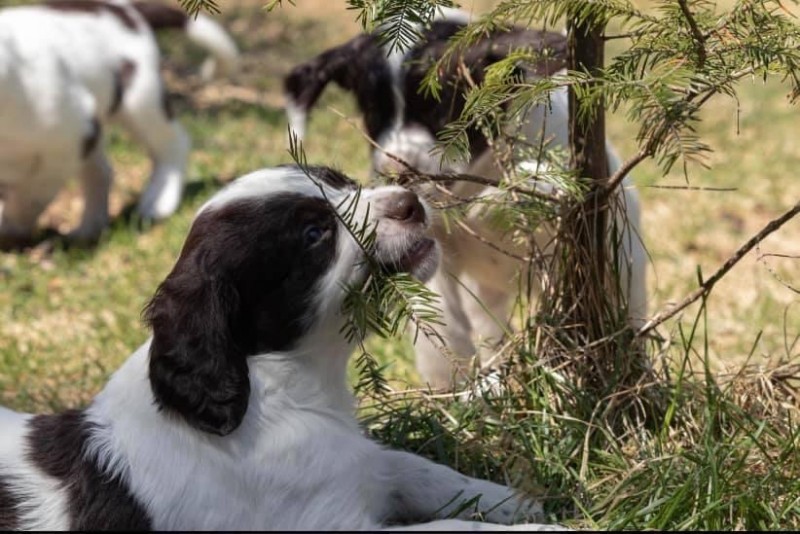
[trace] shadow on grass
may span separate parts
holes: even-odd
[[[285,112],[283,108],[259,102],[251,102],[233,97],[226,98],[216,102],[198,104],[192,97],[192,93],[171,93],[170,98],[180,116],[192,115],[193,121],[200,120],[218,121],[224,119],[240,119],[245,117],[257,119],[270,126],[277,126],[286,121]]]
[[[11,250],[11,252],[22,252],[41,257],[48,257],[57,251],[75,253],[70,255],[73,261],[82,261],[91,260],[97,252],[103,248],[114,236],[125,233],[136,235],[141,235],[149,232],[152,228],[167,222],[169,218],[162,221],[155,221],[142,218],[137,212],[137,202],[133,201],[125,205],[117,216],[113,218],[99,239],[91,241],[76,241],[52,227],[43,228],[34,239],[23,247]],[[186,184],[180,208],[172,217],[176,216],[196,199],[201,197],[208,196],[226,184],[227,180],[217,177],[209,177],[202,180],[194,181]]]

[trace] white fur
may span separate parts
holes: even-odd
[[[124,126],[147,150],[153,162],[152,176],[139,202],[139,212],[146,218],[160,219],[171,215],[178,208],[191,141],[178,122],[167,117],[162,108],[163,84],[159,71],[159,51],[152,32],[133,8],[121,6],[137,24],[136,32],[129,29],[110,13],[60,12],[49,8],[32,6],[3,9],[0,13],[0,137],[0,184],[7,191],[0,226],[0,239],[27,239],[33,232],[39,215],[53,199],[68,179],[80,175],[85,203],[82,221],[72,235],[82,239],[95,239],[108,223],[108,193],[112,178],[111,168],[104,153],[102,136],[94,150],[84,156],[81,150],[95,120],[103,128],[112,121]],[[135,69],[118,110],[111,116],[115,87],[115,74],[124,62],[131,62]]]
[[[121,367],[87,409],[88,419],[98,425],[85,453],[112,476],[119,477],[145,509],[155,530],[375,530],[383,527],[387,519],[394,516],[445,518],[463,501],[481,495],[480,506],[490,522],[505,523],[534,516],[539,511],[538,504],[523,500],[507,487],[463,476],[451,469],[406,452],[389,450],[364,437],[353,415],[353,400],[346,384],[346,364],[353,347],[339,332],[344,320],[340,312],[346,284],[362,279],[366,275],[363,251],[349,235],[340,231],[335,263],[316,287],[317,300],[310,304],[309,317],[317,317],[294,350],[249,356],[250,394],[247,411],[241,425],[225,437],[198,431],[178,416],[158,409],[148,381],[149,339]],[[41,515],[41,523],[26,515],[22,527],[64,528],[63,515],[54,504],[50,511],[38,509],[41,500],[60,503],[49,482],[37,479],[33,467],[21,454],[26,416],[0,411],[0,475],[12,472],[23,477],[34,495],[27,503]],[[201,209],[201,213],[247,198],[261,198],[285,192],[326,198],[341,211],[355,193],[312,183],[298,171],[284,168],[251,173],[224,189]],[[377,255],[409,243],[408,234],[419,235],[420,229],[405,228],[385,215],[403,188],[386,187],[363,191],[356,209],[357,219],[369,213],[368,224],[378,226]],[[414,526],[423,529],[498,530],[497,525],[447,520]],[[412,271],[422,278],[432,275],[437,261],[434,251],[431,266],[420,265]],[[515,529],[542,530],[555,528],[528,523]]]
[[[287,97],[285,105],[285,110],[287,115],[290,134],[290,137],[293,133],[299,141],[303,141],[306,134],[306,127],[308,120],[308,115],[305,110],[292,101],[292,99]]]
[[[208,80],[217,74],[226,76],[234,73],[238,70],[239,62],[239,53],[236,44],[227,32],[215,21],[206,15],[201,13],[194,17],[189,17],[185,32],[188,38],[196,44],[210,51],[213,57],[203,63],[201,74],[204,79]]]
[[[0,459],[0,479],[11,481],[17,491],[29,499],[29,507],[23,510],[20,523],[32,530],[66,530],[69,526],[66,520],[67,503],[65,496],[59,487],[58,482],[28,463],[25,457],[26,450],[20,446],[27,432],[25,425],[31,416],[16,413],[0,407]]]

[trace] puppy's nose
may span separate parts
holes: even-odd
[[[385,215],[388,218],[403,222],[414,223],[425,223],[425,211],[417,195],[410,191],[403,191],[392,196],[387,204]]]

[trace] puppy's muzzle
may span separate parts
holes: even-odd
[[[387,201],[387,205],[385,209],[385,216],[390,219],[403,223],[417,224],[425,224],[427,221],[426,211],[419,198],[415,193],[406,190],[395,194]]]
[[[372,202],[378,216],[376,251],[376,258],[386,272],[407,272],[424,281],[431,277],[437,268],[440,257],[439,246],[430,234],[430,218],[429,210],[417,194],[409,190],[394,186]]]

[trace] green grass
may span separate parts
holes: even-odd
[[[665,342],[651,352],[662,373],[670,371],[670,382],[659,391],[667,401],[668,422],[644,424],[630,417],[611,425],[601,412],[607,403],[590,404],[583,393],[528,354],[528,371],[510,380],[510,388],[523,394],[481,398],[469,403],[417,394],[393,393],[387,398],[363,400],[365,424],[377,438],[453,465],[467,473],[511,482],[526,490],[544,494],[553,518],[577,527],[687,529],[800,528],[800,457],[797,450],[797,399],[794,394],[800,323],[799,298],[751,254],[720,283],[705,304],[698,303],[660,329]],[[109,148],[117,175],[112,206],[116,219],[96,250],[35,250],[19,254],[0,254],[0,404],[24,411],[50,411],[87,404],[111,374],[147,336],[139,313],[175,261],[195,210],[226,181],[257,168],[289,162],[279,78],[295,63],[357,32],[352,15],[329,0],[312,0],[271,13],[261,11],[257,0],[242,0],[223,4],[224,18],[245,52],[242,74],[203,86],[194,75],[201,55],[178,36],[163,37],[169,82],[181,120],[190,132],[194,143],[187,196],[176,216],[146,229],[121,214],[136,201],[149,167],[142,150],[119,131],[113,131]],[[643,227],[652,262],[648,282],[653,313],[696,288],[697,266],[708,276],[749,236],[800,198],[800,181],[794,177],[800,158],[795,132],[799,113],[785,100],[785,85],[743,82],[738,103],[717,97],[704,114],[699,133],[716,150],[709,158],[710,169],[691,168],[690,185],[737,188],[729,193],[655,189],[652,184],[686,184],[680,168],[665,177],[649,162],[633,173],[644,205]],[[355,106],[342,91],[330,88],[314,116],[305,148],[309,161],[332,165],[364,181],[368,170],[368,148],[357,131],[328,108],[356,117]],[[371,338],[367,344],[396,389],[418,385],[408,341]],[[73,184],[47,213],[41,223],[64,230],[78,220],[77,188]],[[761,253],[798,254],[799,221],[794,221],[761,245]],[[633,128],[619,114],[609,119],[609,136],[623,155],[634,153]],[[770,258],[765,260],[782,280],[800,287],[800,259]],[[747,371],[731,380],[722,374],[740,368],[751,354]]]

